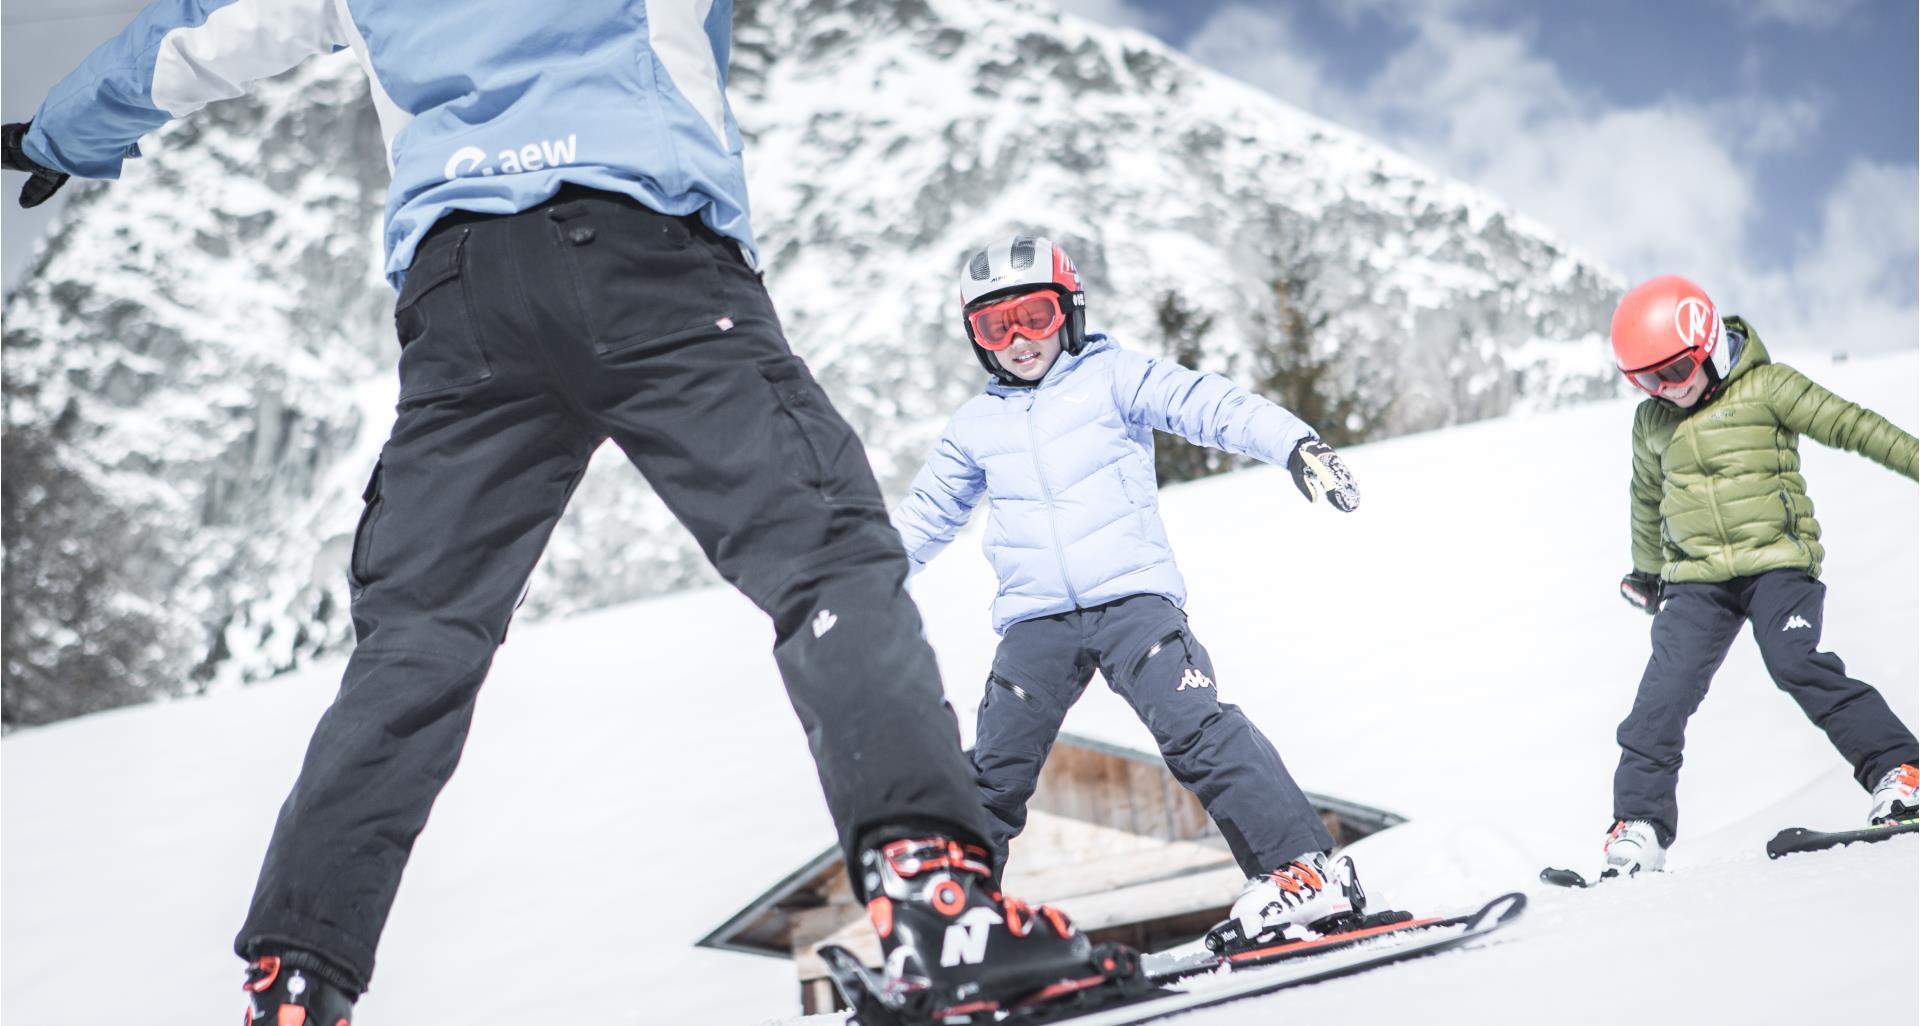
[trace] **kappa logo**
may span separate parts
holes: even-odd
[[[1209,688],[1215,686],[1210,678],[1196,668],[1188,667],[1185,671],[1176,692],[1190,689]]]
[[[1684,345],[1701,348],[1705,355],[1712,355],[1718,340],[1719,326],[1712,309],[1705,301],[1697,297],[1688,297],[1680,302],[1675,309],[1674,320],[1676,331]]]
[[[1811,624],[1806,620],[1797,614],[1793,614],[1786,622],[1782,629],[1782,632],[1800,628],[1811,629]]]
[[[978,965],[984,961],[991,928],[1003,922],[1001,916],[986,907],[977,907],[970,910],[955,923],[947,927],[942,948],[941,966],[952,967],[963,964]]]
[[[837,616],[828,609],[822,608],[812,620],[812,631],[815,638],[820,638],[837,624]]]

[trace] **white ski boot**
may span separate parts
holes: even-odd
[[[1652,824],[1643,820],[1617,821],[1609,833],[1604,849],[1605,865],[1600,876],[1601,880],[1623,877],[1631,877],[1641,871],[1654,872],[1663,871],[1666,853]]]
[[[1281,938],[1296,939],[1319,923],[1364,911],[1365,901],[1351,857],[1330,858],[1326,852],[1312,852],[1270,873],[1248,879],[1230,911],[1227,926],[1237,927],[1238,937],[1230,945],[1267,943]]]
[[[1873,803],[1869,819],[1870,824],[1879,824],[1904,819],[1912,819],[1920,809],[1920,798],[1915,794],[1920,788],[1920,771],[1912,764],[1904,764],[1885,773],[1872,791]]]

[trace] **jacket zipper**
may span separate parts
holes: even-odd
[[[1685,430],[1697,464],[1705,475],[1709,506],[1715,521],[1717,539],[1731,571],[1733,561],[1731,540],[1727,532],[1718,499],[1713,475],[1706,472],[1706,464],[1699,443],[1699,433],[1690,419],[1682,422],[1679,429]]]
[[[1049,527],[1055,553],[1067,596],[1074,607],[1079,609],[1080,603],[1077,594],[1072,584],[1060,539],[1053,497],[1042,468],[1034,419],[1034,412],[1038,398],[1030,396],[1026,414],[1032,456],[1037,479],[1041,487],[1047,506]]]

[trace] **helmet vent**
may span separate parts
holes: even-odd
[[[990,277],[991,271],[989,253],[983,250],[974,255],[968,266],[968,274],[971,279],[977,281],[985,281]]]
[[[1033,264],[1035,255],[1035,238],[1022,236],[1015,239],[1012,243],[1010,257],[1010,267],[1016,271],[1029,269]]]

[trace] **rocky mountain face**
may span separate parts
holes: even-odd
[[[730,99],[747,140],[752,202],[770,286],[792,342],[865,438],[884,488],[900,493],[951,411],[982,383],[957,321],[955,273],[972,248],[1019,229],[1049,236],[1073,254],[1089,290],[1089,325],[1135,347],[1164,352],[1153,311],[1168,291],[1213,320],[1201,366],[1245,379],[1276,319],[1274,281],[1301,281],[1335,385],[1387,394],[1376,436],[1616,393],[1603,330],[1619,280],[1492,199],[1367,140],[1199,67],[1145,35],[1088,24],[1023,0],[742,0],[737,7]],[[118,183],[85,184],[5,310],[6,723],[36,723],[149,695],[267,677],[350,644],[343,570],[363,483],[390,422],[396,350],[377,244],[387,171],[360,68],[341,55],[316,61],[156,134]],[[697,550],[612,447],[601,452],[535,577],[523,618],[590,608],[712,579]]]

